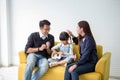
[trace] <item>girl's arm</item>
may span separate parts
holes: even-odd
[[[57,54],[61,54],[63,53],[58,51],[54,49],[53,48],[52,52]]]
[[[55,53],[59,54],[59,51],[58,50],[60,49],[61,43],[58,44],[51,48],[52,52]]]
[[[73,55],[73,47],[70,43],[69,54]]]

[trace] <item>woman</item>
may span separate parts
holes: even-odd
[[[65,73],[64,80],[79,80],[79,75],[89,72],[93,72],[95,70],[95,66],[98,60],[96,48],[96,43],[93,36],[89,25],[87,21],[80,21],[78,24],[77,31],[78,34],[78,38],[73,35],[71,31],[68,30],[68,32],[72,38],[74,43],[78,44],[79,46],[79,51],[80,55],[81,55],[79,60],[76,62],[72,64],[67,65]]]

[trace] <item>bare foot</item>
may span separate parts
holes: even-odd
[[[48,64],[50,65],[48,66],[53,67],[58,65],[58,62],[52,62]]]

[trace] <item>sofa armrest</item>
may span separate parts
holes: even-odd
[[[26,62],[26,55],[24,51],[20,51],[19,54],[19,58],[20,64],[25,64]]]
[[[97,72],[101,74],[102,78],[102,80],[108,80],[109,79],[110,65],[111,53],[110,52],[106,52],[99,60],[96,65],[95,70],[95,72]]]

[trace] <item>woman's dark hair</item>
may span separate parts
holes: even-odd
[[[80,21],[79,23],[78,21],[78,26],[81,28],[83,28],[83,30],[85,33],[87,35],[93,38],[93,39],[96,45],[96,42],[95,41],[92,33],[89,25],[87,21]],[[80,34],[78,38],[79,40],[80,42],[82,38],[82,37]]]
[[[60,33],[59,38],[61,41],[68,40],[70,37],[68,33],[64,31]]]
[[[40,28],[44,26],[45,25],[50,25],[51,23],[47,20],[42,20],[39,22],[39,26]]]

